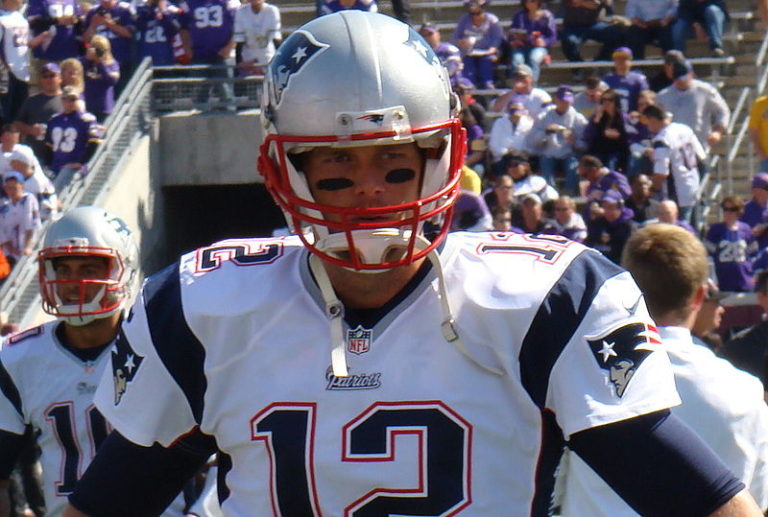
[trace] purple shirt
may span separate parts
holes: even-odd
[[[454,45],[446,42],[442,42],[434,49],[433,49],[443,65],[448,71],[450,78],[460,75],[461,69],[463,65],[460,50]]]
[[[120,63],[129,63],[131,60],[131,48],[132,38],[128,38],[120,36],[109,29],[104,25],[98,25],[94,33],[105,37],[109,39],[113,56]],[[126,4],[121,4],[115,3],[111,8],[104,8],[98,3],[86,13],[85,26],[88,27],[94,15],[101,9],[105,9],[114,21],[120,25],[127,28],[133,32],[135,31],[135,27],[131,13]]]
[[[530,36],[534,32],[539,32],[546,44],[546,47],[550,47],[556,43],[557,39],[557,34],[555,18],[553,14],[548,10],[544,9],[541,16],[535,19],[530,19],[526,10],[521,10],[514,14],[512,18],[511,29],[525,29]],[[527,43],[531,44],[534,42],[530,41]]]
[[[474,48],[480,50],[499,47],[503,39],[503,32],[497,16],[491,13],[485,13],[484,19],[480,26],[475,26],[472,22],[472,17],[469,13],[465,13],[459,20],[453,36],[453,41],[456,42],[462,39],[472,37],[476,38]]]
[[[596,183],[590,183],[587,188],[586,195],[587,201],[584,206],[582,214],[585,220],[589,220],[591,206],[595,204],[599,204],[604,194],[610,190],[615,190],[619,192],[625,201],[631,196],[631,188],[626,177],[621,173],[617,171],[609,171],[604,175]]]
[[[724,222],[720,222],[712,224],[706,236],[707,247],[714,261],[715,269],[719,286],[722,291],[730,291],[747,292],[753,290],[753,274],[752,265],[749,258],[756,250],[756,243],[750,228],[746,223],[738,221],[736,230],[729,229]]]
[[[53,117],[48,121],[45,138],[46,143],[51,146],[53,155],[50,169],[57,174],[63,166],[69,163],[83,163],[87,156],[88,142],[98,137],[99,128],[94,115],[90,113],[76,111],[72,113],[61,113]]]
[[[614,73],[606,75],[603,79],[609,86],[619,94],[622,110],[626,113],[633,111],[637,109],[637,101],[639,94],[642,90],[648,89],[648,83],[645,75],[631,70],[627,75],[623,76]]]
[[[118,80],[111,75],[120,70],[119,63],[115,61],[108,65],[101,63],[95,63],[83,57],[79,59],[83,63],[85,82],[85,98],[87,110],[97,115],[111,113],[114,106],[114,87]]]
[[[329,14],[344,10],[351,10],[370,11],[377,12],[377,4],[373,1],[368,2],[361,0],[355,0],[354,4],[350,7],[343,6],[339,0],[332,0],[323,3],[320,11],[322,15]]]
[[[53,25],[54,37],[47,43],[39,46],[33,50],[34,57],[46,61],[60,61],[72,57],[76,57],[79,53],[79,40],[75,30],[75,26]],[[51,20],[66,15],[75,15],[81,19],[83,12],[77,0],[30,0],[27,9],[27,19],[31,22],[38,20]],[[40,35],[42,31],[33,31],[34,36]]]
[[[188,0],[181,4],[182,12],[180,19],[181,27],[189,31],[193,55],[193,63],[219,63],[221,58],[218,53],[223,48],[232,40],[234,28],[234,11],[229,8],[228,3],[224,0]]]
[[[138,55],[140,60],[149,55],[154,65],[175,65],[172,40],[178,32],[180,25],[176,15],[170,10],[163,11],[161,19],[157,19],[157,10],[149,5],[140,7],[137,13],[136,26],[139,36],[139,44]]]

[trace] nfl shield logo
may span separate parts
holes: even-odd
[[[359,355],[369,351],[371,339],[372,331],[364,328],[359,324],[357,328],[348,330],[347,339],[347,350],[352,353]]]

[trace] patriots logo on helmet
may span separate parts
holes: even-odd
[[[358,116],[358,120],[365,120],[380,126],[383,124],[385,118],[384,114],[367,114],[359,117]]]
[[[429,64],[440,63],[440,61],[430,45],[426,44],[423,38],[412,29],[409,29],[409,39],[404,43],[408,46],[412,48],[422,56]]]
[[[319,42],[309,33],[298,29],[287,39],[283,42],[270,64],[269,69],[272,79],[272,95],[276,104],[280,103],[282,93],[288,85],[292,76],[299,73],[301,69],[319,53],[330,46]]]
[[[587,337],[588,344],[600,368],[608,372],[608,377],[615,389],[618,397],[622,397],[635,373],[642,363],[653,351],[657,350],[661,343],[661,339],[655,327],[644,323],[631,323],[615,329],[604,335]]]
[[[371,342],[372,331],[368,329],[364,329],[360,324],[354,329],[347,330],[347,348],[349,352],[359,355],[369,351]]]
[[[124,333],[121,329],[116,340],[116,344],[111,356],[112,362],[114,389],[114,404],[118,405],[127,388],[128,383],[132,382],[144,358],[136,353],[131,347]]]

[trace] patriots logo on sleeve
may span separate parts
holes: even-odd
[[[272,76],[272,83],[273,89],[272,94],[275,104],[280,104],[282,93],[287,87],[292,76],[296,74],[316,55],[330,46],[319,42],[310,34],[302,30],[297,30],[287,39],[281,45],[274,57],[269,67],[269,72]]]
[[[661,339],[655,327],[644,323],[631,323],[613,330],[605,335],[587,337],[587,341],[595,359],[600,368],[608,372],[608,377],[615,389],[618,397],[622,397],[636,371],[647,357],[654,351],[658,349],[661,343]]]
[[[118,405],[127,388],[127,386],[134,378],[144,358],[136,353],[131,347],[121,328],[117,338],[115,347],[112,352],[112,363],[114,390],[114,404]]]

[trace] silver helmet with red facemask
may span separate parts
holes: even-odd
[[[269,66],[265,82],[262,117],[267,134],[261,149],[259,169],[271,194],[282,209],[292,230],[299,235],[311,252],[327,261],[360,271],[379,271],[410,263],[426,255],[440,243],[449,229],[452,207],[457,195],[465,143],[464,132],[456,115],[458,102],[452,92],[447,72],[428,44],[410,27],[392,18],[379,14],[350,10],[321,17],[304,25],[285,40]],[[339,207],[318,203],[313,197],[302,168],[302,155],[320,147],[341,148],[416,143],[423,157],[418,198],[398,205],[367,207]],[[437,237],[428,242],[423,236],[425,223],[435,230]]]
[[[138,280],[138,253],[131,231],[122,219],[98,207],[84,206],[69,210],[59,219],[50,225],[45,235],[43,247],[38,256],[39,281],[44,311],[75,326],[85,325],[99,318],[105,318],[121,310],[130,299]],[[105,275],[92,278],[85,275],[71,275],[63,272],[57,261],[68,258],[96,258],[104,260]]]

